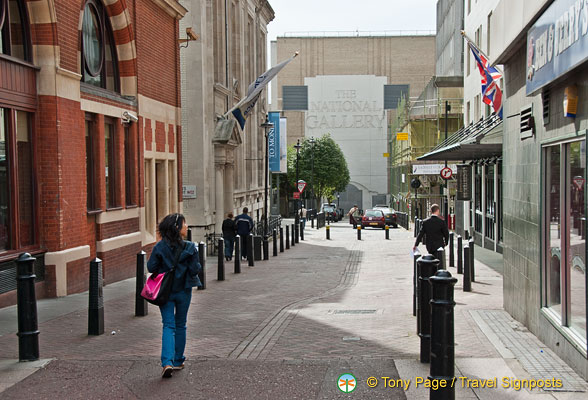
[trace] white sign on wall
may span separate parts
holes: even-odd
[[[196,199],[196,186],[194,185],[183,185],[183,199]]]
[[[445,168],[445,164],[423,164],[419,165],[412,165],[412,175],[439,175],[442,169]],[[454,176],[457,172],[457,168],[456,164],[448,164],[448,167],[451,168],[452,173]]]

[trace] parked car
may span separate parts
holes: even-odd
[[[395,210],[385,205],[376,205],[373,209],[381,210],[384,214],[386,222],[386,225],[395,227],[396,228],[398,227],[397,220],[397,216]]]
[[[325,212],[325,218],[329,219],[334,222],[339,221],[341,216],[339,214],[334,203],[323,203],[321,207],[321,212]]]
[[[370,209],[365,212],[362,218],[361,224],[362,228],[373,227],[385,229],[386,223],[384,214],[382,210]]]

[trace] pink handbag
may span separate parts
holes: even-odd
[[[141,293],[141,296],[151,303],[157,305],[163,305],[168,301],[174,279],[175,269],[173,269],[165,273],[149,276]]]

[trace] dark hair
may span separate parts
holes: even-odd
[[[233,218],[233,213],[231,212],[229,212],[227,216],[229,218]]]
[[[247,214],[249,210],[248,211],[248,207],[244,207],[243,210],[243,214]]]
[[[439,205],[435,204],[433,204],[430,209],[432,214],[436,212],[440,209]]]
[[[158,227],[159,235],[160,233],[162,239],[166,240],[169,244],[181,244],[183,240],[181,236],[180,231],[186,218],[182,214],[178,213],[175,213],[165,216],[159,224]]]

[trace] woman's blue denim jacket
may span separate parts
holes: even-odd
[[[187,241],[183,241],[184,245],[176,266],[174,284],[172,288],[172,292],[178,292],[185,289],[189,289],[196,286],[200,287],[202,284],[198,276],[202,268],[199,262],[199,255],[198,250],[193,242]],[[177,247],[164,240],[160,240],[154,247],[147,264],[148,271],[155,274],[164,273],[170,271],[174,264]]]

